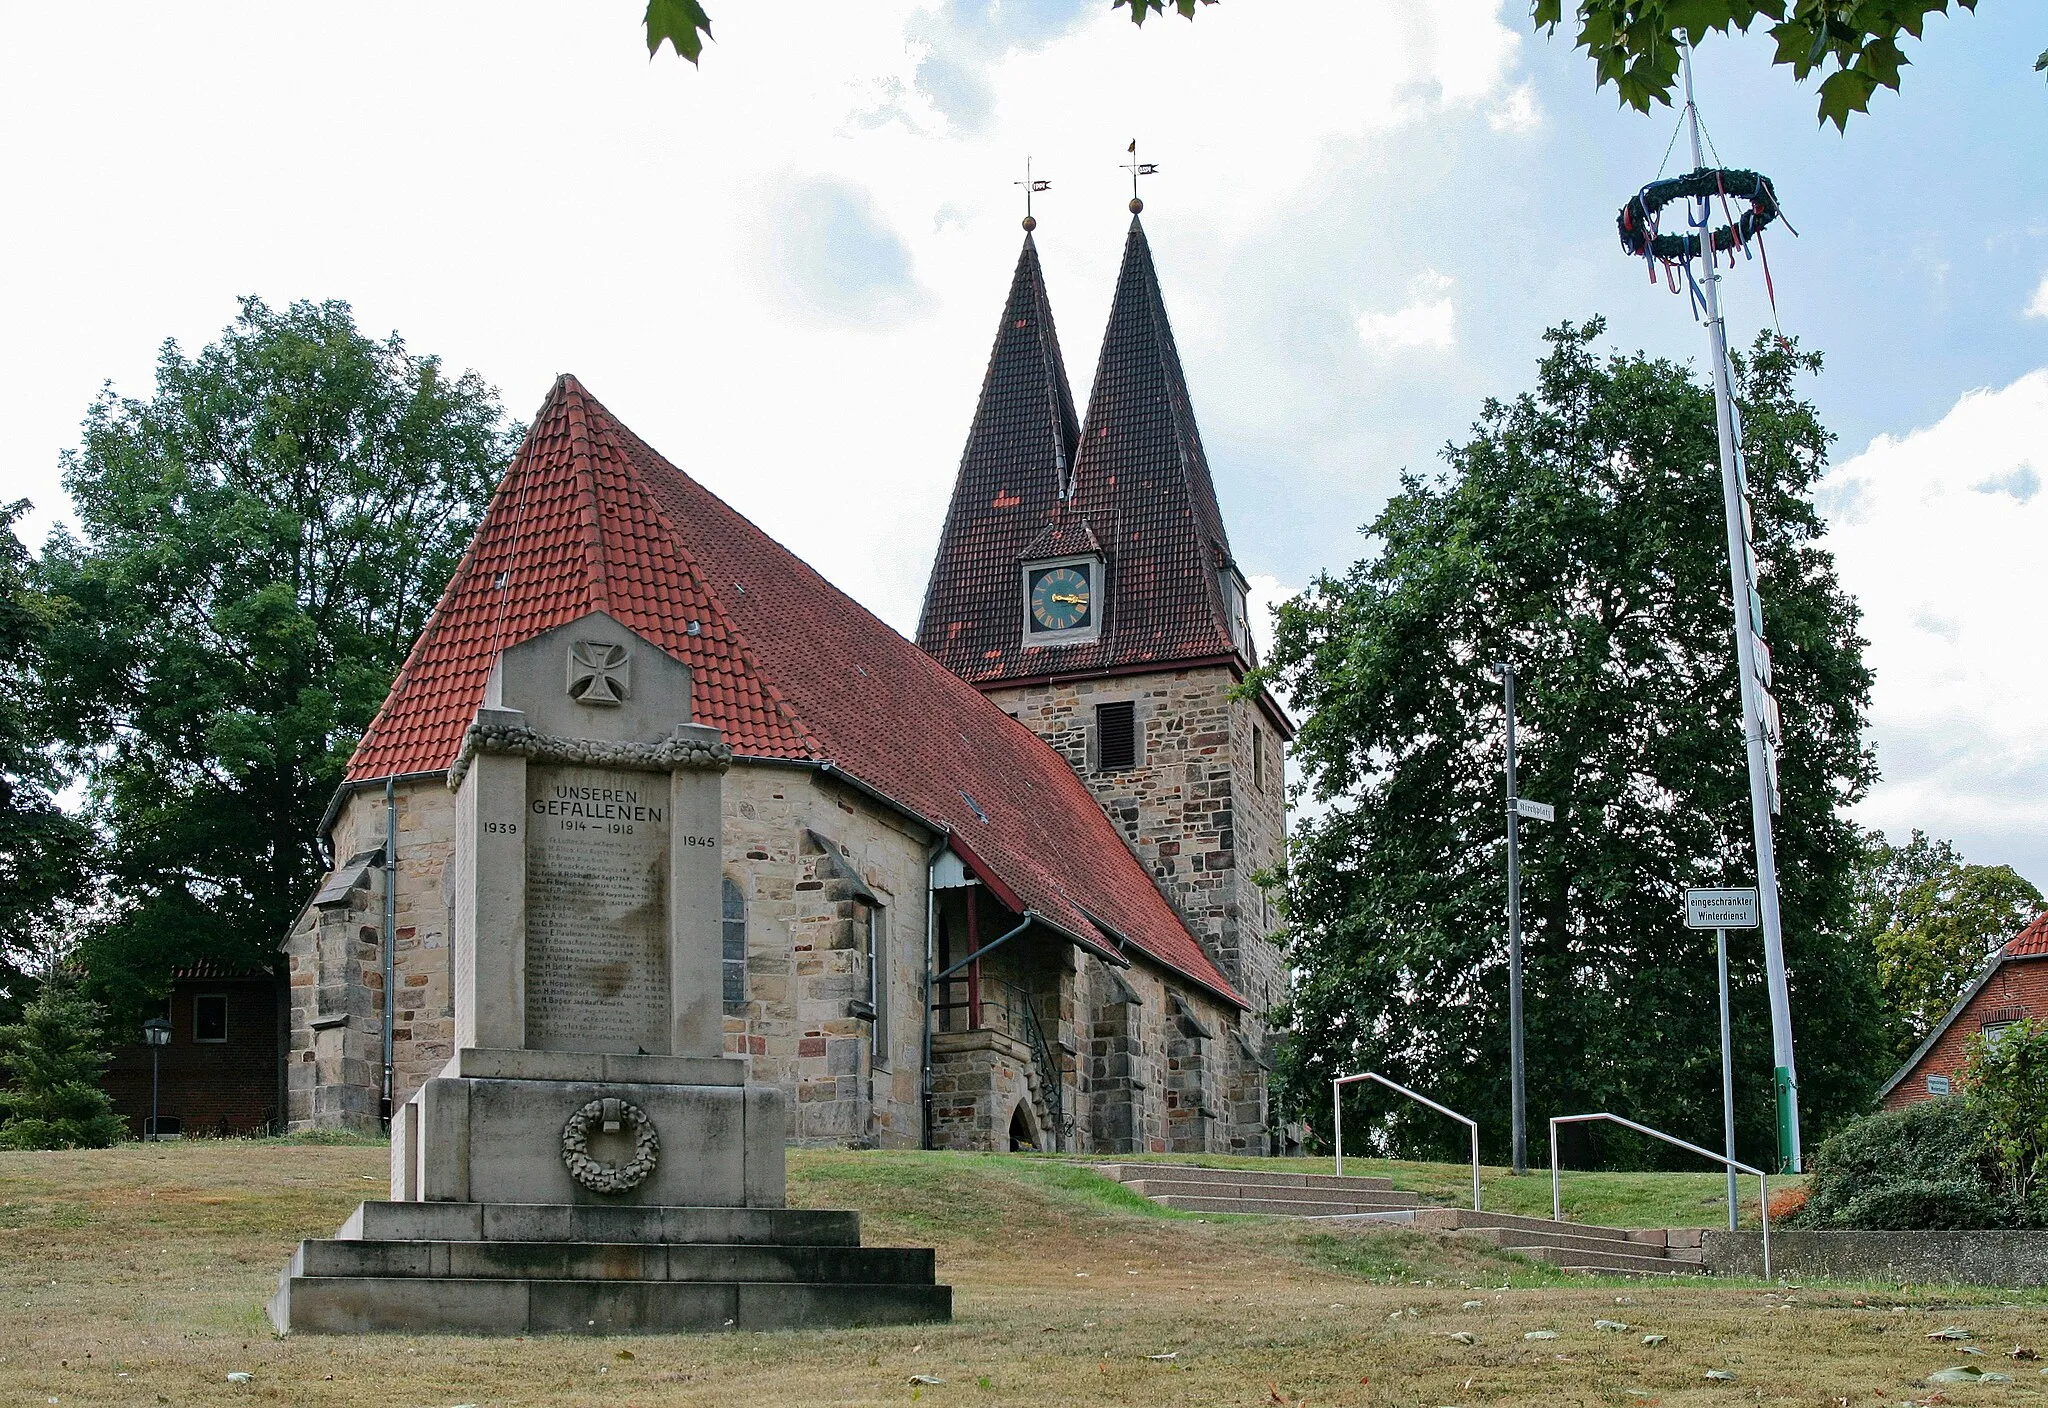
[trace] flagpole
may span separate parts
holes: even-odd
[[[1802,1170],[1796,1069],[1789,1006],[1789,988],[1783,950],[1772,819],[1776,786],[1765,728],[1763,687],[1758,666],[1758,638],[1762,629],[1745,518],[1746,476],[1742,475],[1725,327],[1718,298],[1719,279],[1709,221],[1698,228],[1705,268],[1705,294],[1712,359],[1717,430],[1747,764],[1775,1068],[1776,1119],[1781,1167],[1794,1173]],[[1706,168],[1697,107],[1694,100],[1691,44],[1682,47],[1685,93],[1695,171]]]

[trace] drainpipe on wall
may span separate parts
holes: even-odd
[[[931,1108],[933,974],[936,966],[936,892],[934,884],[936,864],[947,848],[949,838],[942,830],[927,857],[927,918],[925,936],[926,961],[923,976],[923,1008],[921,1016],[920,1125],[920,1147],[926,1150],[933,1149]]]
[[[390,1131],[393,1109],[394,1086],[395,946],[397,821],[395,795],[395,779],[387,778],[385,786],[386,828],[383,862],[384,873],[383,956],[382,1081],[380,1120],[385,1132]]]

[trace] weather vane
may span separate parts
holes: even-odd
[[[1036,222],[1031,210],[1031,196],[1050,189],[1050,180],[1033,180],[1031,174],[1031,158],[1027,155],[1027,177],[1022,181],[1012,183],[1023,188],[1026,194],[1026,215],[1023,221],[1023,227],[1027,233],[1035,229]]]
[[[1133,184],[1133,194],[1129,207],[1133,214],[1141,212],[1144,204],[1138,193],[1138,181],[1141,176],[1156,174],[1158,170],[1157,164],[1140,162],[1137,158],[1137,144],[1134,138],[1127,149],[1133,159],[1122,168],[1131,171]]]

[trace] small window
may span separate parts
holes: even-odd
[[[744,893],[739,885],[731,876],[725,876],[722,885],[722,955],[724,1011],[730,1015],[743,1015],[746,1007],[746,977],[747,937]]]
[[[194,997],[194,1042],[220,1044],[228,1040],[228,1000],[226,994],[202,994]]]
[[[1266,786],[1265,740],[1262,730],[1255,724],[1252,730],[1252,760],[1253,782],[1255,790],[1264,791]]]
[[[877,1065],[887,1065],[889,1052],[888,962],[885,908],[869,903],[860,906],[857,912],[864,922],[863,937],[868,978],[867,998],[873,1012],[870,1028],[872,1062]]]
[[[1139,752],[1134,702],[1125,702],[1098,704],[1096,712],[1097,734],[1097,770],[1103,772],[1127,769],[1137,766]]]

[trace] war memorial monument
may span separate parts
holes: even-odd
[[[857,1212],[786,1208],[783,1091],[746,1080],[747,1062],[721,1054],[720,904],[722,784],[732,754],[716,729],[692,724],[690,669],[607,615],[595,612],[502,652],[448,780],[457,802],[457,854],[448,876],[457,1050],[439,1077],[426,1081],[393,1116],[390,1201],[364,1202],[331,1240],[303,1241],[283,1273],[269,1313],[279,1332],[633,1333],[877,1325],[950,1318],[951,1287],[937,1285],[931,1249],[861,1247]]]

